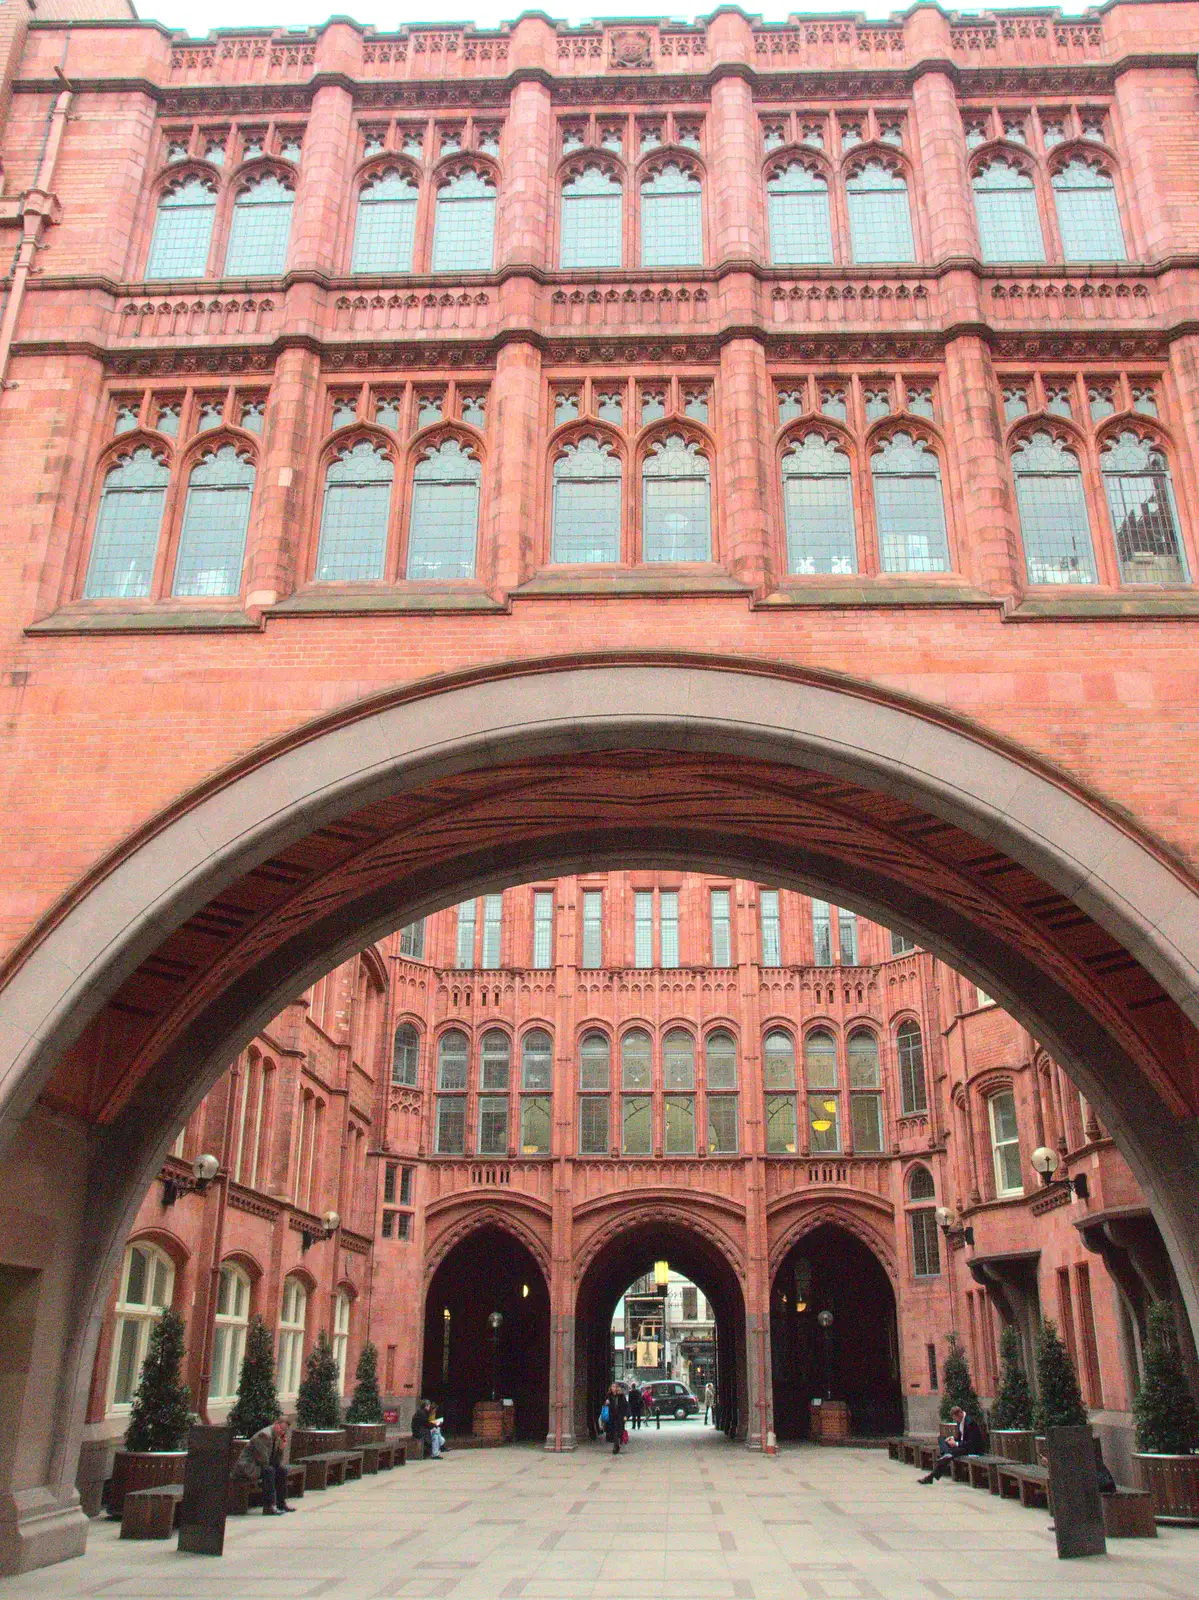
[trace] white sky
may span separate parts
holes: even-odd
[[[404,23],[456,21],[491,27],[519,15],[523,7],[508,0],[423,0],[402,8],[376,0],[349,0],[341,8],[319,0],[134,0],[140,16],[200,37],[217,28],[303,26],[321,23],[332,13],[346,15],[382,31],[393,31]],[[624,4],[617,0],[607,4],[574,0],[545,1],[544,10],[551,16],[574,24],[592,18],[677,16],[689,21],[705,13],[699,7],[679,9],[666,3],[656,8],[652,3]],[[805,16],[863,14],[874,19],[905,10],[889,0],[866,0],[859,6],[823,3],[819,0],[807,5],[788,4],[779,2],[744,6],[748,12],[776,22],[795,12]],[[965,0],[956,9],[966,12],[995,9],[1011,10],[1043,5],[1046,0],[1005,0],[994,7]],[[1085,7],[1073,0],[1061,8],[1074,14]]]

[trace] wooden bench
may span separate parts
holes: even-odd
[[[996,1466],[999,1495],[1004,1498],[1019,1498],[1021,1505],[1027,1507],[1037,1505],[1049,1507],[1049,1474],[1047,1468],[1016,1463],[1004,1460]]]
[[[395,1464],[395,1447],[390,1444],[371,1443],[358,1447],[362,1456],[362,1473],[367,1474],[375,1474],[382,1470],[391,1470]]]
[[[1110,1538],[1156,1538],[1157,1528],[1150,1492],[1128,1488],[1117,1488],[1114,1493],[1101,1495],[1105,1535]]]
[[[183,1494],[183,1484],[174,1484],[132,1491],[125,1495],[122,1510],[120,1537],[124,1539],[166,1539],[170,1537],[176,1523]]]
[[[962,1457],[967,1469],[968,1480],[971,1487],[986,1489],[993,1494],[999,1494],[998,1467],[1005,1458],[989,1455]]]
[[[306,1473],[306,1488],[310,1490],[323,1490],[332,1485],[341,1485],[348,1481],[362,1478],[363,1467],[363,1451],[336,1451],[307,1456],[302,1463]]]
[[[257,1480],[234,1476],[230,1478],[228,1489],[227,1515],[246,1515],[252,1505],[262,1505],[262,1493],[260,1484]],[[286,1493],[288,1500],[302,1497],[305,1490],[306,1470],[303,1463],[288,1464]]]
[[[931,1472],[937,1464],[941,1458],[939,1442],[935,1441],[925,1441],[918,1443],[915,1454],[915,1464],[925,1473]]]

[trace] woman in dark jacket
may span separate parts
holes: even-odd
[[[608,1415],[605,1425],[605,1433],[607,1440],[613,1445],[613,1454],[619,1454],[628,1414],[626,1397],[618,1385],[614,1382],[610,1387],[606,1399]]]

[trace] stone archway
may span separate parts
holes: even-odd
[[[101,1302],[125,1226],[177,1127],[230,1059],[294,992],[366,940],[420,913],[523,877],[642,862],[725,872],[822,893],[881,921],[896,920],[1004,1002],[1071,1072],[1118,1140],[1154,1207],[1194,1320],[1199,1320],[1199,1033],[1199,884],[1148,835],[1031,755],[924,706],[842,678],[709,658],[609,657],[492,669],[422,684],[342,711],[257,752],[155,818],[72,889],[0,972],[0,1132],[5,1142],[2,1192],[29,1202],[1,1219],[29,1257],[11,1264],[38,1277],[22,1292],[37,1325],[37,1359],[1,1422],[18,1440],[13,1477],[38,1513],[10,1517],[6,1551],[36,1538],[45,1552],[70,1553],[83,1534],[73,1497],[74,1459]]]

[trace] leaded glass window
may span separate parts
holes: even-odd
[[[950,570],[940,468],[936,454],[921,440],[900,432],[888,439],[872,459],[872,474],[882,570],[888,572],[934,572]]]
[[[215,215],[216,195],[208,183],[198,178],[190,178],[171,188],[159,201],[146,271],[146,279],[197,279],[206,277]]]
[[[790,1033],[777,1028],[766,1035],[763,1048],[763,1080],[767,1090],[783,1090],[794,1089],[796,1085],[796,1074],[794,1042]]]
[[[804,574],[848,574],[856,571],[856,541],[850,461],[843,451],[833,442],[813,433],[794,443],[781,463],[789,572]]]
[[[459,1030],[450,1030],[441,1037],[438,1048],[438,1090],[445,1092],[465,1092],[467,1085],[469,1058],[469,1042],[466,1034]]]
[[[664,1142],[666,1154],[695,1154],[695,1097],[690,1095],[666,1095],[664,1099]]]
[[[908,1115],[926,1112],[928,1108],[922,1035],[918,1024],[913,1021],[906,1021],[897,1028],[896,1043],[900,1073],[902,1114]]]
[[[1085,494],[1078,457],[1065,447],[1064,442],[1045,431],[1019,441],[1012,459],[1019,517],[1029,582],[1033,583],[1074,584],[1097,583],[1097,577]]]
[[[1074,159],[1054,173],[1052,179],[1064,259],[1068,261],[1091,261],[1124,260],[1126,255],[1118,204],[1112,179],[1098,163]]]
[[[708,1138],[708,1154],[735,1154],[739,1148],[739,1097],[736,1093],[709,1097],[707,1104]]]
[[[847,1041],[847,1057],[850,1090],[876,1089],[880,1087],[880,1061],[877,1037],[869,1029],[859,1028],[851,1032]]]
[[[1163,453],[1151,443],[1128,430],[1106,444],[1101,460],[1102,475],[1124,583],[1183,584],[1190,580],[1183,549],[1169,466]]]
[[[169,473],[168,465],[143,446],[124,458],[107,473],[97,515],[89,567],[84,590],[85,597],[145,598],[150,594]]]
[[[682,1029],[672,1029],[665,1035],[662,1046],[664,1087],[669,1090],[694,1088],[695,1076],[695,1045],[691,1034]]]
[[[621,1098],[622,1130],[622,1153],[647,1155],[652,1153],[652,1100],[650,1096],[625,1094]]]
[[[225,276],[260,276],[281,274],[286,268],[294,194],[292,190],[273,174],[267,174],[254,183],[242,189],[235,199],[225,262]]]
[[[771,967],[781,965],[781,933],[779,892],[775,890],[761,889],[759,895],[761,946],[761,965]]]
[[[701,186],[697,177],[675,163],[669,163],[641,185],[641,266],[653,268],[700,265],[703,257],[702,242]]]
[[[642,1029],[633,1029],[626,1033],[621,1039],[621,1052],[622,1088],[627,1091],[652,1089],[652,1050],[650,1035]]]
[[[316,571],[316,581],[368,581],[381,579],[384,575],[393,472],[392,462],[384,451],[365,439],[335,458],[327,468]]]
[[[634,966],[640,969],[647,969],[653,967],[653,891],[635,891],[634,896]]]
[[[659,965],[664,969],[673,969],[679,967],[679,898],[678,891],[659,890]]]
[[[403,1023],[395,1030],[393,1046],[392,1081],[395,1085],[415,1087],[418,1081],[419,1051],[419,1036],[414,1025],[410,1023]]]
[[[918,1164],[911,1169],[908,1181],[908,1196],[911,1201],[933,1200],[936,1195],[935,1182],[928,1168]]]
[[[705,1044],[706,1050],[706,1072],[707,1086],[710,1091],[731,1090],[737,1088],[737,1047],[733,1035],[725,1029],[718,1029],[708,1034]]]
[[[485,175],[469,169],[454,176],[438,191],[431,267],[433,272],[457,272],[488,271],[492,268],[496,196],[494,185]]]
[[[564,269],[582,269],[620,267],[622,263],[622,187],[616,179],[595,165],[567,180],[562,189],[561,215],[560,265]]]
[[[997,158],[975,173],[972,181],[983,262],[1044,261],[1044,249],[1035,190],[1031,177],[1019,168]]]
[[[522,1042],[522,1090],[548,1093],[552,1090],[553,1068],[553,1050],[551,1037],[545,1030],[535,1029],[526,1034]]]
[[[765,1096],[766,1146],[768,1153],[795,1154],[797,1147],[796,1095],[769,1095]]]
[[[191,471],[182,525],[173,588],[175,596],[234,595],[239,591],[255,472],[252,460],[226,445],[206,457]]]
[[[552,559],[557,562],[595,563],[620,561],[621,528],[622,466],[610,444],[593,436],[585,436],[573,444],[565,445],[553,468]]]
[[[591,1091],[607,1091],[610,1086],[610,1045],[606,1035],[597,1031],[590,1031],[583,1037],[580,1048],[580,1090],[584,1092]]]
[[[1003,391],[1003,400],[1005,421],[1009,423],[1028,413],[1028,392],[1022,385],[1006,386]]]
[[[921,1208],[909,1212],[912,1246],[913,1275],[919,1278],[940,1275],[940,1248],[934,1208]]]
[[[409,273],[412,269],[418,189],[405,175],[394,168],[371,177],[359,193],[351,269],[354,273]]]
[[[851,176],[846,183],[852,258],[857,263],[912,262],[915,256],[907,187],[902,174],[872,160]]]
[[[509,1103],[507,1097],[491,1096],[480,1096],[479,1107],[478,1154],[484,1155],[506,1156],[508,1148],[508,1123]]]
[[[833,262],[832,238],[827,184],[824,178],[799,162],[794,162],[774,173],[767,183],[771,262],[777,265]]]
[[[855,913],[844,908],[838,908],[837,916],[840,959],[843,965],[856,965],[859,960],[857,922]]]
[[[806,1081],[809,1089],[834,1089],[837,1085],[837,1051],[835,1038],[827,1029],[814,1029],[806,1035],[804,1042],[804,1056]]]
[[[833,965],[832,956],[831,909],[828,902],[814,897],[811,902],[814,960],[816,966],[827,967]]]
[[[710,466],[698,445],[676,434],[655,443],[642,464],[643,502],[642,559],[646,562],[701,562],[711,560]]]
[[[428,451],[414,470],[408,546],[407,573],[408,579],[462,579],[474,577],[481,473],[480,462],[456,439],[450,438]]]

